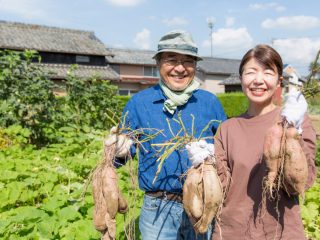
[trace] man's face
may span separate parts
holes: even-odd
[[[172,52],[165,52],[162,53],[158,62],[159,71],[162,78],[165,83],[171,90],[176,91],[181,91],[185,89],[190,83],[193,79],[195,75],[196,67],[196,60],[192,56],[180,54]]]

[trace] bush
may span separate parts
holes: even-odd
[[[247,110],[248,106],[248,101],[246,97],[243,93],[224,93],[220,94],[216,94],[219,99],[223,107],[228,118],[234,117],[239,115],[243,113]]]
[[[34,141],[42,141],[44,137],[43,127],[52,121],[52,113],[56,103],[53,93],[53,84],[50,80],[48,75],[43,72],[37,64],[33,64],[32,61],[40,59],[36,51],[27,51],[23,52],[5,51],[0,51],[0,126],[7,127],[16,124],[29,129],[31,132],[31,139]]]
[[[102,81],[93,76],[89,79],[79,79],[75,77],[74,72],[76,65],[71,67],[70,72],[66,80],[66,86],[67,96],[63,97],[54,97],[53,90],[55,86],[50,79],[50,74],[43,71],[39,64],[35,64],[34,61],[40,62],[40,58],[36,51],[30,51],[18,52],[5,50],[0,52],[0,126],[5,128],[14,125],[19,125],[31,131],[30,138],[31,142],[39,146],[57,141],[61,136],[59,128],[70,127],[76,131],[81,131],[88,132],[92,129],[108,129],[114,124],[120,115],[122,108],[122,102],[116,98],[117,88],[109,83],[109,81]]]
[[[320,94],[318,94],[312,97],[308,98],[307,97],[308,107],[309,109],[308,110],[309,114],[318,115],[320,114]]]
[[[240,115],[246,111],[248,107],[248,101],[244,94],[242,93],[224,93],[220,94],[216,94],[221,103],[223,107],[228,118]],[[121,101],[120,108],[123,109],[127,102],[130,98],[130,96],[117,96],[117,100],[118,99]]]
[[[110,128],[114,123],[115,119],[119,118],[121,111],[121,102],[115,97],[118,91],[116,86],[110,84],[109,81],[99,80],[94,76],[89,79],[80,79],[75,76],[73,71],[76,65],[72,67],[66,81],[66,87],[67,95],[64,97],[60,97],[59,101],[61,106],[60,110],[60,119],[63,125],[71,125],[76,126],[81,129],[82,128],[106,129]]]
[[[130,97],[131,96],[122,96],[119,95],[115,97],[119,100],[119,105],[120,103],[119,107],[122,109],[120,110],[123,110],[127,102],[129,101]]]

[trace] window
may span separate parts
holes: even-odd
[[[138,90],[122,89],[124,90],[119,90],[119,95],[124,96],[132,96],[138,92]]]
[[[89,56],[76,55],[76,63],[89,63],[90,61],[90,60]]]
[[[159,77],[159,73],[157,67],[151,66],[144,66],[144,76],[146,76]]]

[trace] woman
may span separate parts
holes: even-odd
[[[219,176],[227,192],[219,220],[215,227],[212,239],[300,239],[305,239],[300,212],[298,195],[289,194],[283,189],[278,190],[279,198],[271,200],[263,194],[263,180],[267,173],[266,164],[263,155],[263,145],[266,132],[274,123],[280,119],[281,109],[273,103],[273,97],[282,80],[282,74],[283,64],[280,56],[274,49],[267,45],[258,45],[245,54],[240,64],[239,71],[242,89],[249,101],[248,111],[237,117],[230,119],[223,123],[215,137],[215,153],[217,157]],[[302,132],[300,144],[308,162],[308,177],[306,189],[312,185],[316,176],[315,160],[316,142],[316,135],[309,118],[305,114],[302,126]]]

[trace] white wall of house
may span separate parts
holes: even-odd
[[[217,93],[223,93],[225,92],[225,88],[224,85],[220,85],[220,83],[222,83],[225,78],[229,77],[230,76],[216,75],[206,75],[202,73],[197,73],[197,77],[200,79],[202,83],[201,88],[202,89],[209,91],[216,94]]]
[[[216,94],[217,93],[224,93],[225,91],[224,85],[220,85],[220,83],[223,81],[221,80],[206,80],[205,83],[205,87],[204,89],[208,91],[212,92]]]

